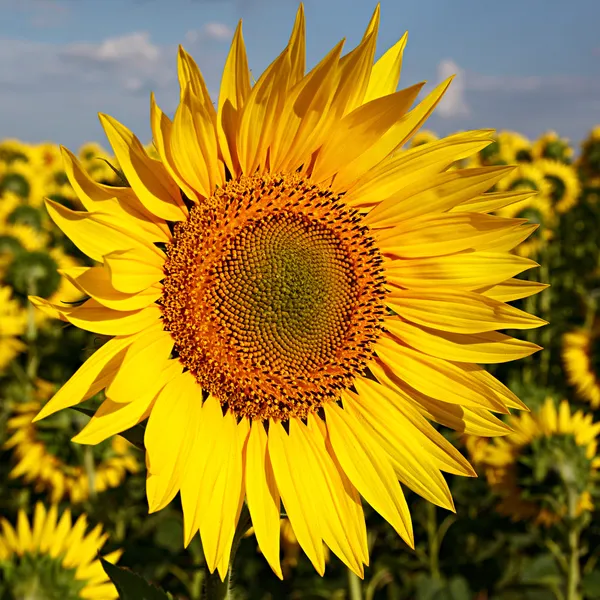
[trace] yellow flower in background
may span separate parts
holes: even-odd
[[[410,147],[412,148],[428,143],[433,142],[438,140],[439,138],[436,134],[430,131],[426,130],[422,130],[417,133],[414,136],[410,141]]]
[[[522,256],[534,258],[542,251],[553,237],[555,228],[557,224],[557,216],[552,206],[550,198],[546,195],[531,193],[523,193],[523,199],[500,209],[496,214],[506,218],[522,218],[528,221],[539,225],[538,229],[526,240],[515,249],[515,252]]]
[[[60,147],[56,144],[49,141],[29,147],[29,162],[35,170],[48,170],[60,165],[62,161],[61,158]]]
[[[25,483],[32,484],[37,492],[46,492],[53,504],[67,497],[73,505],[86,501],[90,494],[90,482],[83,464],[83,455],[69,441],[81,421],[76,413],[62,413],[42,424],[31,423],[33,419],[55,388],[53,384],[38,380],[35,400],[14,406],[12,415],[7,422],[6,428],[10,436],[4,445],[4,449],[12,449],[12,459],[15,464],[10,473],[10,478],[22,478]],[[94,448],[94,488],[97,493],[119,486],[128,474],[136,472],[140,469],[132,447],[123,437],[115,437]]]
[[[548,131],[534,142],[532,148],[532,155],[534,160],[547,159],[558,161],[562,163],[570,163],[573,156],[573,150],[568,139],[559,137],[557,133],[553,131]]]
[[[11,192],[28,202],[31,206],[38,207],[42,205],[43,201],[45,186],[44,181],[46,176],[45,172],[38,172],[31,164],[20,161],[15,161],[9,165],[0,177],[0,197],[7,192]]]
[[[542,175],[550,186],[550,196],[555,210],[559,213],[564,213],[571,209],[578,201],[579,195],[581,191],[581,186],[577,172],[573,166],[565,164],[555,160],[540,160],[535,162],[535,166],[539,169]]]
[[[27,317],[26,312],[12,296],[12,290],[5,286],[0,285],[0,374],[6,369],[14,358],[21,352],[25,350],[25,344],[17,338],[24,334],[27,324]]]
[[[288,46],[251,87],[241,26],[237,29],[224,70],[218,105],[214,106],[197,65],[182,48],[179,52],[180,103],[172,122],[152,100],[151,121],[159,160],[149,157],[137,137],[111,117],[100,117],[117,159],[131,187],[109,187],[93,183],[73,154],[64,150],[65,170],[87,212],[75,212],[50,201],[46,205],[55,222],[98,266],[62,271],[90,299],[76,307],[31,298],[39,309],[89,331],[112,336],[40,411],[36,422],[106,388],[106,398],[75,441],[94,445],[148,418],[145,436],[149,511],[159,511],[181,493],[186,546],[199,531],[209,571],[226,575],[234,532],[245,500],[262,553],[280,578],[280,508],[282,502],[299,543],[321,575],[325,567],[324,543],[360,577],[368,558],[361,495],[413,547],[412,523],[400,482],[435,504],[453,510],[452,498],[442,472],[473,477],[471,465],[427,420],[478,435],[503,435],[507,428],[494,414],[525,406],[479,364],[503,362],[528,356],[540,347],[502,334],[497,330],[535,328],[545,322],[505,303],[540,291],[544,285],[515,278],[536,263],[510,253],[536,226],[487,214],[521,198],[521,194],[484,193],[512,169],[496,167],[447,171],[450,165],[479,151],[490,142],[491,131],[464,132],[402,152],[396,152],[421,127],[451,82],[446,80],[412,109],[421,84],[397,92],[406,35],[373,64],[379,19],[378,7],[360,44],[341,59],[342,42],[305,75],[304,12],[300,7]]]
[[[510,416],[506,421],[513,431],[506,436],[490,440],[479,464],[484,470],[492,490],[502,497],[497,507],[498,511],[515,521],[532,520],[538,524],[549,526],[561,520],[566,513],[566,496],[562,479],[562,469],[566,468],[571,474],[575,472],[580,488],[577,513],[593,509],[590,493],[591,485],[600,464],[600,458],[596,456],[597,444],[596,438],[600,430],[600,423],[593,423],[593,415],[578,411],[572,413],[568,401],[562,400],[558,410],[552,398],[548,398],[539,411]]]
[[[28,145],[16,139],[5,139],[0,142],[0,166],[5,165],[10,165],[16,162],[29,162],[30,149]]]
[[[563,345],[562,356],[569,383],[575,387],[579,395],[590,403],[593,409],[600,407],[600,322],[590,330],[581,329],[570,332],[563,335]]]
[[[586,139],[582,142],[580,154],[576,162],[576,166],[587,184],[596,187],[600,186],[600,125],[593,128]]]
[[[497,183],[496,188],[500,191],[529,191],[538,192],[538,196],[549,197],[551,192],[551,184],[545,179],[543,174],[537,164],[521,163],[505,177]]]
[[[497,141],[499,149],[498,154],[500,161],[509,164],[526,162],[530,162],[532,158],[532,148],[531,141],[526,137],[516,132],[510,131],[500,131],[497,136]]]
[[[109,538],[100,524],[88,532],[88,517],[83,513],[74,523],[68,508],[59,516],[57,506],[46,507],[43,503],[36,503],[31,523],[23,509],[19,510],[16,524],[12,525],[6,518],[0,518],[0,577],[11,598],[26,600],[49,598],[109,600],[119,598],[117,591],[106,575],[98,558],[98,553]],[[111,563],[117,562],[122,552],[116,551],[106,555],[104,559]]]

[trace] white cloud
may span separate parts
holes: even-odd
[[[471,113],[467,104],[465,96],[465,72],[454,61],[447,59],[439,63],[437,70],[438,79],[442,81],[453,75],[456,75],[436,109],[438,115],[445,118],[451,118],[467,116]]]
[[[222,23],[216,22],[211,22],[204,25],[203,30],[207,37],[217,40],[230,40],[232,37],[234,32],[230,27]]]
[[[108,38],[96,43],[55,44],[0,38],[0,129],[2,137],[17,137],[32,142],[48,138],[64,144],[79,143],[84,139],[104,139],[94,113],[105,112],[111,114],[135,131],[144,141],[149,138],[149,115],[148,100],[150,91],[156,91],[158,101],[165,112],[173,113],[179,98],[176,70],[177,47],[156,44],[147,32],[133,32],[126,35]],[[217,89],[225,50],[221,48],[217,52],[213,48],[215,42],[204,37],[196,43],[189,44],[188,51],[197,57],[209,89]]]

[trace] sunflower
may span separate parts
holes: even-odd
[[[551,192],[551,184],[545,179],[543,174],[537,164],[521,163],[506,176],[497,183],[496,188],[500,191],[530,191],[537,192],[539,196],[549,196]]]
[[[100,525],[86,533],[88,526],[87,516],[83,513],[73,524],[70,509],[65,510],[59,518],[58,508],[54,505],[47,509],[43,503],[36,503],[31,525],[24,510],[19,510],[16,526],[11,525],[7,518],[0,518],[0,576],[11,597],[16,599],[59,598],[66,600],[86,599],[103,600],[118,598],[117,590],[106,575],[97,554],[109,538]],[[109,563],[116,563],[123,553],[119,550],[103,556]]]
[[[380,14],[378,7],[359,46],[341,58],[342,42],[305,75],[304,14],[300,6],[288,46],[251,87],[241,25],[237,28],[225,67],[218,104],[214,107],[199,69],[183,48],[179,50],[180,103],[172,122],[151,99],[152,135],[161,160],[151,159],[131,131],[109,116],[99,116],[130,188],[95,185],[69,150],[64,151],[67,174],[88,212],[74,212],[49,201],[47,207],[56,224],[99,265],[63,273],[91,298],[75,308],[32,297],[35,306],[89,331],[115,336],[89,359],[35,418],[40,420],[105,388],[107,398],[75,441],[93,445],[148,418],[145,435],[149,511],[162,510],[180,491],[186,546],[199,531],[208,568],[226,577],[233,535],[245,499],[262,552],[279,577],[279,525],[281,501],[299,542],[320,575],[325,571],[323,542],[360,577],[368,560],[361,495],[413,546],[411,518],[400,482],[440,506],[454,510],[450,491],[440,471],[473,477],[471,465],[426,419],[468,432],[505,433],[507,428],[491,413],[525,406],[477,363],[502,362],[530,355],[540,347],[496,332],[501,328],[531,329],[545,322],[504,303],[533,294],[545,286],[514,278],[536,263],[510,253],[536,226],[487,214],[515,200],[515,194],[483,194],[511,170],[507,166],[446,171],[451,164],[482,149],[490,140],[490,131],[464,132],[402,152],[395,152],[419,129],[451,83],[448,79],[411,110],[422,84],[397,92],[405,36],[372,65]]]
[[[564,488],[563,469],[567,469],[576,476],[579,493],[577,513],[593,509],[590,491],[600,460],[596,455],[597,443],[596,438],[600,430],[600,423],[593,423],[593,416],[579,411],[572,413],[566,399],[561,402],[558,411],[553,400],[549,397],[539,411],[509,417],[508,423],[513,430],[507,437],[491,439],[485,450],[485,455],[480,464],[484,469],[491,488],[502,497],[497,510],[514,521],[523,520],[533,520],[538,524],[549,526],[559,521],[566,513],[566,493]]]
[[[588,136],[583,142],[581,146],[581,152],[577,161],[577,166],[585,183],[595,187],[600,187],[600,126],[596,126],[591,131]]]
[[[542,159],[534,163],[550,186],[550,196],[555,209],[559,213],[564,213],[570,210],[578,201],[581,190],[581,184],[577,172],[574,167],[555,160]]]
[[[15,161],[5,170],[0,178],[0,197],[7,192],[14,193],[34,206],[41,206],[44,194],[44,175],[35,170],[31,164],[21,161]]]
[[[19,140],[13,139],[5,139],[0,142],[0,164],[10,165],[16,162],[29,162],[30,147]]]
[[[71,503],[79,503],[88,499],[90,491],[90,483],[88,475],[83,466],[83,455],[69,441],[76,431],[79,421],[76,414],[62,413],[42,424],[36,424],[31,421],[54,390],[53,384],[39,380],[36,389],[36,397],[33,401],[21,403],[13,407],[14,413],[7,422],[7,431],[10,436],[4,447],[12,450],[15,465],[10,474],[11,478],[22,477],[25,482],[34,484],[36,491],[48,493],[53,503],[61,501],[64,497],[68,497]],[[95,470],[93,483],[96,492],[100,493],[108,489],[118,487],[129,473],[137,472],[139,467],[131,445],[123,438],[119,436],[94,447]]]
[[[558,161],[564,164],[569,164],[573,156],[573,150],[568,139],[559,137],[557,133],[553,131],[548,131],[535,141],[532,147],[532,155],[534,160],[543,159],[548,159]]]
[[[548,243],[553,238],[554,230],[556,226],[556,214],[552,208],[552,204],[548,196],[531,193],[523,193],[523,199],[500,209],[495,213],[502,217],[511,218],[520,218],[539,225],[538,229],[525,241],[514,250],[520,255],[527,257],[535,257]]]
[[[568,380],[571,385],[575,386],[580,396],[588,401],[593,409],[600,407],[600,323],[597,323],[591,330],[581,329],[570,332],[563,335],[563,350],[562,355]]]
[[[0,286],[0,373],[6,368],[17,355],[25,349],[25,344],[17,338],[22,335],[25,331],[27,323],[26,313],[16,300],[12,299],[12,290],[5,286]]]
[[[521,134],[511,131],[500,131],[497,136],[497,140],[499,148],[498,156],[500,161],[506,164],[511,164],[517,162],[531,162],[532,158],[532,148],[530,140]]]
[[[410,147],[412,148],[428,143],[433,142],[438,140],[439,138],[436,134],[428,130],[422,130],[417,133],[414,136],[410,141]]]

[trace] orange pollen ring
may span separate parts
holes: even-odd
[[[181,362],[193,374],[201,387],[238,415],[258,420],[304,418],[327,401],[339,399],[340,390],[349,387],[373,355],[372,347],[382,330],[385,290],[381,256],[359,212],[349,208],[329,189],[323,189],[297,174],[244,177],[228,183],[203,204],[192,207],[188,221],[176,224],[172,243],[168,246],[163,295],[161,301],[164,324],[175,340],[175,349]]]

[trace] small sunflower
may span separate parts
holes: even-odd
[[[5,286],[0,286],[0,374],[17,355],[25,349],[25,344],[18,337],[25,333],[27,322],[27,317],[25,311],[16,300],[12,299],[12,290]]]
[[[31,164],[20,161],[12,163],[3,173],[0,178],[0,197],[7,192],[12,192],[24,200],[28,201],[32,206],[39,206],[43,203],[44,189],[44,175],[37,172]]]
[[[549,197],[551,190],[551,185],[545,178],[540,168],[535,164],[521,163],[510,173],[499,181],[495,188],[500,191],[532,191],[537,192],[539,196]]]
[[[15,465],[10,474],[11,478],[22,478],[27,483],[33,484],[37,492],[47,492],[53,503],[58,502],[67,497],[71,503],[80,503],[88,499],[90,490],[90,481],[83,464],[83,456],[74,445],[69,443],[81,421],[75,413],[58,415],[43,424],[38,424],[31,422],[44,404],[39,398],[48,398],[54,390],[54,385],[47,382],[38,381],[35,400],[13,406],[14,415],[7,421],[7,431],[10,436],[4,447],[12,450]],[[128,474],[136,472],[140,469],[132,447],[123,437],[117,436],[94,447],[95,470],[93,483],[96,492],[100,493],[108,489],[118,487]]]
[[[52,169],[56,166],[61,164],[61,155],[59,146],[57,144],[50,142],[45,142],[31,147],[29,153],[29,161],[33,168],[39,171],[46,171]]]
[[[498,156],[499,160],[504,164],[523,163],[531,162],[532,158],[532,148],[530,140],[521,134],[511,131],[502,131],[497,134],[498,149],[499,147]]]
[[[571,385],[575,386],[580,396],[588,401],[593,409],[600,407],[600,323],[598,323],[590,330],[581,329],[564,334],[563,339],[563,350],[562,355],[568,380]]]
[[[596,438],[600,430],[600,423],[593,423],[593,416],[579,411],[572,413],[566,399],[561,402],[558,411],[553,400],[549,397],[539,411],[508,417],[507,424],[514,430],[505,437],[489,440],[480,463],[493,490],[502,497],[497,509],[500,513],[510,517],[513,521],[532,520],[538,524],[549,526],[561,520],[566,512],[566,493],[563,477],[567,470],[576,477],[579,494],[577,513],[593,509],[590,492],[600,463],[600,458],[596,456],[597,443]]]
[[[427,130],[422,130],[417,133],[414,136],[410,141],[410,147],[413,148],[424,144],[433,142],[438,140],[439,138],[434,132]]]
[[[93,390],[106,388],[106,400],[75,441],[94,445],[148,418],[145,436],[149,511],[162,509],[181,492],[186,546],[199,531],[208,568],[226,576],[234,533],[245,499],[262,552],[279,577],[279,521],[282,502],[299,543],[321,575],[325,567],[323,542],[360,577],[368,558],[361,495],[413,546],[411,518],[400,482],[440,506],[453,510],[452,497],[441,471],[473,477],[474,473],[467,461],[426,419],[468,432],[504,433],[507,429],[492,413],[525,406],[479,364],[521,359],[540,347],[502,334],[497,330],[535,328],[545,322],[504,303],[538,292],[541,286],[514,278],[536,263],[510,253],[536,226],[487,214],[519,198],[519,194],[484,194],[511,168],[446,169],[489,144],[490,131],[465,132],[397,153],[426,120],[451,82],[446,80],[410,111],[422,84],[397,92],[405,36],[373,64],[379,19],[378,6],[361,43],[342,58],[342,42],[305,75],[304,13],[301,5],[289,43],[252,87],[241,29],[237,28],[225,67],[217,107],[213,104],[199,69],[183,48],[179,52],[180,103],[172,122],[151,99],[153,139],[161,160],[149,158],[139,140],[119,122],[103,114],[101,120],[130,188],[95,185],[72,154],[64,150],[66,171],[87,212],[75,212],[49,201],[47,207],[56,224],[99,265],[63,273],[91,298],[76,308],[31,298],[37,307],[89,331],[115,336],[93,355],[41,411],[36,421],[77,403]]]
[[[517,218],[526,219],[528,222],[538,224],[538,229],[526,240],[515,249],[518,254],[526,257],[535,258],[553,237],[556,224],[556,214],[553,209],[552,204],[548,196],[537,194],[525,194],[523,200],[516,202],[497,211],[497,215],[507,218]]]
[[[591,131],[588,136],[583,142],[581,146],[581,152],[577,162],[577,166],[586,184],[595,187],[600,187],[600,126],[596,126]]]
[[[0,142],[0,164],[9,165],[18,162],[29,162],[30,151],[30,147],[19,140],[13,139],[5,139]]]
[[[555,131],[550,131],[545,133],[536,140],[532,147],[532,155],[534,160],[547,159],[559,162],[565,164],[570,164],[573,156],[573,150],[568,139],[559,137]]]
[[[88,517],[83,513],[73,524],[70,509],[65,510],[60,516],[56,504],[47,509],[43,503],[36,503],[31,524],[23,508],[19,510],[15,527],[5,518],[0,518],[0,577],[9,596],[17,600],[32,599],[46,599],[75,600],[79,599],[108,600],[119,598],[117,591],[106,575],[98,558],[98,553],[107,541],[108,536],[99,525],[87,533]],[[103,556],[109,563],[116,563],[123,553],[119,550]]]
[[[534,163],[550,186],[550,196],[555,210],[559,213],[564,213],[570,210],[578,201],[581,190],[581,184],[576,169],[571,165],[565,164],[556,160],[542,159]]]

